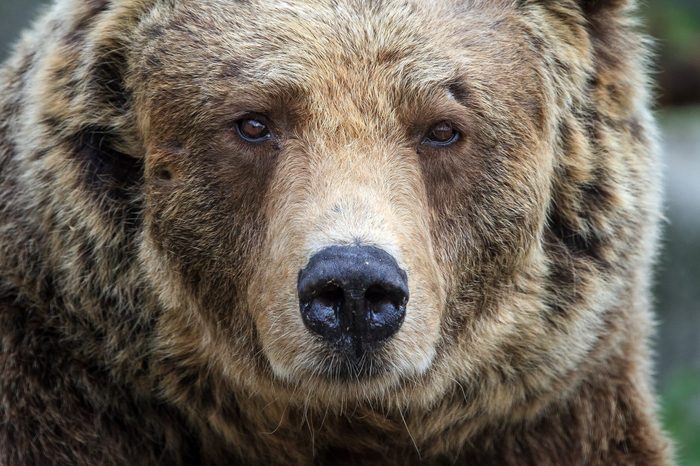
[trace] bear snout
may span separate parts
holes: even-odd
[[[303,322],[310,331],[320,336],[336,350],[348,356],[359,358],[366,352],[377,347],[397,332],[403,323],[409,296],[407,274],[398,265],[395,259],[388,252],[373,246],[332,246],[324,249],[313,256],[306,267],[299,272],[298,283],[299,304]]]

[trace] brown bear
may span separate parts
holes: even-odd
[[[650,379],[650,276],[656,248],[660,213],[656,128],[649,110],[647,39],[637,31],[632,0],[284,0],[58,0],[20,41],[0,77],[0,465],[270,465],[274,464],[669,465],[672,457],[657,420]]]

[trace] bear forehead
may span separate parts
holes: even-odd
[[[237,83],[263,89],[307,90],[314,87],[358,86],[365,89],[378,79],[387,90],[387,84],[412,87],[416,91],[447,85],[460,77],[463,68],[469,65],[469,57],[478,56],[484,70],[483,60],[500,61],[505,53],[515,58],[514,49],[522,48],[521,32],[514,26],[519,18],[501,2],[453,2],[447,1],[413,2],[388,0],[382,1],[287,1],[283,2],[204,0],[178,3],[168,13],[158,12],[143,22],[141,39],[135,46],[143,60],[140,67],[159,72],[163,78],[189,79],[200,85],[210,86],[220,78],[236,79]]]

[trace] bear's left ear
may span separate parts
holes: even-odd
[[[592,16],[608,12],[613,13],[631,5],[634,0],[577,0],[585,14]]]
[[[578,7],[585,17],[591,19],[601,19],[610,16],[619,16],[633,9],[637,3],[637,0],[521,0],[521,4],[533,3],[542,5],[546,7],[554,7],[563,8],[566,12]]]

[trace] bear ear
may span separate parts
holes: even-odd
[[[578,0],[579,5],[580,4],[583,11],[586,15],[593,16],[608,12],[615,12],[629,6],[633,3],[632,0]]]
[[[552,6],[562,7],[567,10],[578,7],[585,17],[590,18],[601,18],[607,16],[618,16],[626,11],[633,9],[636,4],[636,0],[521,0],[521,4],[533,3],[543,5],[547,7],[554,7]]]

